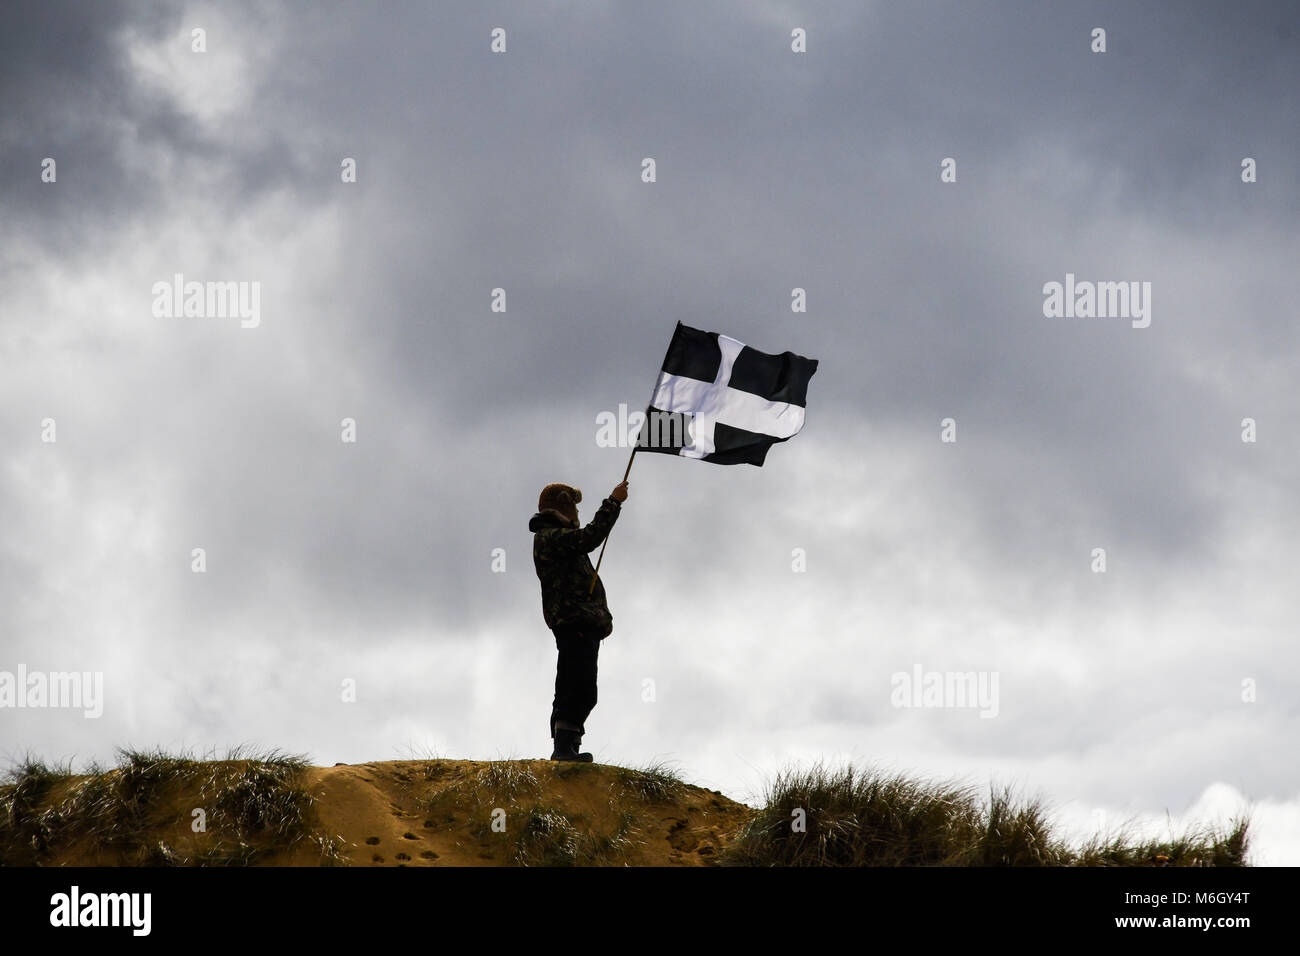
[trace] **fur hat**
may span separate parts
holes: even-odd
[[[576,527],[579,523],[576,505],[582,501],[582,495],[581,490],[564,484],[554,483],[546,485],[540,494],[538,508],[540,512],[553,512]]]

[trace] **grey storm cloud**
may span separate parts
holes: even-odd
[[[759,470],[640,459],[604,571],[617,622],[601,692],[612,748],[679,755],[702,776],[731,784],[789,750],[965,755],[961,767],[1041,774],[1083,800],[1184,805],[1215,779],[1261,797],[1294,798],[1295,775],[1253,765],[1237,731],[1282,741],[1294,711],[1183,712],[1146,688],[1165,678],[1233,702],[1239,678],[1276,671],[1297,607],[1284,596],[1298,459],[1290,438],[1296,334],[1298,22],[1287,4],[731,4],[8,4],[0,15],[0,363],[0,425],[8,467],[0,473],[0,627],[6,659],[94,661],[119,699],[96,728],[23,714],[4,744],[101,754],[122,740],[245,738],[360,760],[424,733],[461,752],[533,747],[551,665],[524,528],[542,484],[565,479],[585,488],[584,518],[620,476],[627,451],[596,447],[596,414],[644,404],[675,320],[819,359],[805,430]],[[922,658],[1004,670],[1002,717],[970,725],[891,709],[887,677]],[[150,315],[150,286],[174,275],[261,281],[264,320],[256,331]],[[1117,779],[1100,755],[1145,719],[1161,734],[1178,722],[1211,721],[1216,748],[1157,779]],[[1065,278],[1152,282],[1152,324],[1044,318],[1042,286]],[[373,709],[339,714],[338,679],[361,674]],[[643,676],[656,674],[665,702],[653,717],[637,717]],[[1130,647],[1133,628],[1187,627]],[[1089,572],[1092,548],[1109,549],[1108,576]],[[187,52],[192,27],[207,28],[208,53]],[[58,444],[38,443],[43,417],[58,419]],[[808,54],[789,52],[792,27],[808,29]],[[1238,439],[1244,417],[1261,423],[1257,446]],[[494,26],[507,28],[508,54],[488,52]],[[341,418],[358,421],[358,444],[339,443]],[[39,181],[42,157],[58,159],[58,184]],[[808,289],[808,314],[789,311],[793,287]],[[191,548],[208,550],[207,575],[190,572]],[[1107,28],[1107,53],[1088,51],[1094,26]],[[1240,182],[1244,156],[1259,161],[1259,182]],[[940,421],[957,420],[957,444],[939,443]],[[342,158],[357,159],[358,182],[339,182]],[[790,573],[792,548],[808,552],[808,573]],[[957,160],[957,183],[938,182],[943,158]],[[656,158],[658,182],[639,181],[645,156]],[[491,574],[492,549],[505,549],[508,573]],[[507,290],[508,312],[488,310],[495,287]]]

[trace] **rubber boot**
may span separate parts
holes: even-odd
[[[581,739],[577,732],[569,730],[557,729],[555,735],[554,751],[551,756],[550,760],[559,761],[592,762],[593,758],[592,753],[579,753],[577,747]]]

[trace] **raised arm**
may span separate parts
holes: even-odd
[[[578,529],[554,529],[547,535],[549,546],[557,552],[571,554],[588,553],[598,547],[610,532],[620,512],[620,501],[611,496],[606,498],[591,521],[585,527]]]

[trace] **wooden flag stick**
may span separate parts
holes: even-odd
[[[589,588],[589,594],[594,591],[594,585],[597,579],[600,565],[603,560],[603,556],[608,540],[608,535],[606,535],[598,559]],[[625,471],[623,482],[627,481],[637,451],[639,447],[639,435],[638,438],[638,443],[634,446]],[[610,532],[612,535],[612,527]]]
[[[641,433],[639,433],[626,467],[623,482],[626,482],[637,451],[641,444],[640,439],[642,433],[646,431],[650,423],[650,415],[658,390],[663,378],[663,370],[668,364],[668,357],[671,353],[672,345],[670,340],[669,352],[665,355],[665,359],[656,378],[656,382],[647,407]],[[589,586],[589,595],[593,592],[599,569],[608,540],[608,534],[602,544],[600,555]],[[681,327],[680,319],[676,326]]]

